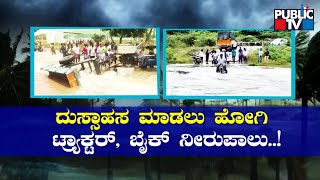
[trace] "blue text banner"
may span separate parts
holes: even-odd
[[[98,108],[79,107],[1,107],[0,111],[2,115],[0,130],[0,156],[7,156],[320,156],[320,108],[314,107],[305,108],[297,107],[194,107],[105,107]]]

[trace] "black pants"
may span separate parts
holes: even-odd
[[[209,56],[206,56],[206,64],[208,64]]]
[[[200,57],[201,61],[202,64],[203,62],[203,57]]]
[[[239,56],[239,62],[242,63],[243,57],[241,56]]]

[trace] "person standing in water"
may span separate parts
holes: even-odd
[[[94,44],[91,42],[90,43],[88,50],[90,58],[91,59],[95,58],[96,56]]]
[[[75,63],[78,63],[80,60],[80,52],[81,54],[80,48],[78,42],[73,48],[72,50],[75,56]]]
[[[88,44],[84,44],[84,48],[83,46],[82,52],[84,56],[84,60],[90,59],[89,58],[89,53],[88,48]]]
[[[67,56],[67,48],[66,48],[64,43],[61,43],[61,47],[59,51],[61,54],[62,52],[63,57]]]

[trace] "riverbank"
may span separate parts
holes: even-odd
[[[258,50],[257,50],[250,52],[249,51],[248,62],[248,66],[262,66],[273,67],[290,68],[291,66],[291,47],[289,46],[272,46],[268,47],[270,54],[269,60],[264,60],[264,58],[260,64],[258,61]],[[263,49],[263,53],[265,50],[266,49]]]

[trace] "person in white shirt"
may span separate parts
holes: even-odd
[[[227,51],[226,55],[227,55],[226,59],[229,61],[231,61],[231,52],[229,51]]]
[[[112,57],[113,53],[113,51],[111,43],[108,43],[107,49],[107,53],[109,57]]]
[[[226,60],[223,55],[224,54],[220,54],[219,59],[218,57],[218,62],[216,72],[218,72],[220,66],[224,67],[225,72],[227,73],[226,64]]]
[[[243,51],[243,58],[244,62],[246,62],[248,58],[248,52],[246,48],[244,48]]]
[[[201,60],[201,63],[203,63],[204,53],[203,54],[203,49],[201,49],[200,53],[199,51],[199,56]]]
[[[90,41],[90,45],[88,49],[89,54],[90,58],[95,58],[96,56],[94,44],[91,42]]]
[[[114,56],[114,51],[112,43],[109,42],[107,48],[107,53],[110,59],[111,59],[111,64]],[[114,59],[115,61],[116,64],[116,59]]]
[[[209,54],[209,61],[213,63],[213,52],[212,50]]]
[[[214,58],[217,60],[219,58],[219,54],[215,51],[214,52]]]
[[[79,44],[77,43],[73,48],[72,50],[74,54],[75,58],[75,63],[78,63],[80,60],[80,53],[81,53]]]
[[[101,43],[97,48],[96,52],[96,56],[101,60],[104,60],[104,56],[105,56],[104,52],[102,51],[103,45],[103,43]]]
[[[258,54],[258,62],[262,62],[262,57],[263,53],[262,48],[260,48]]]

